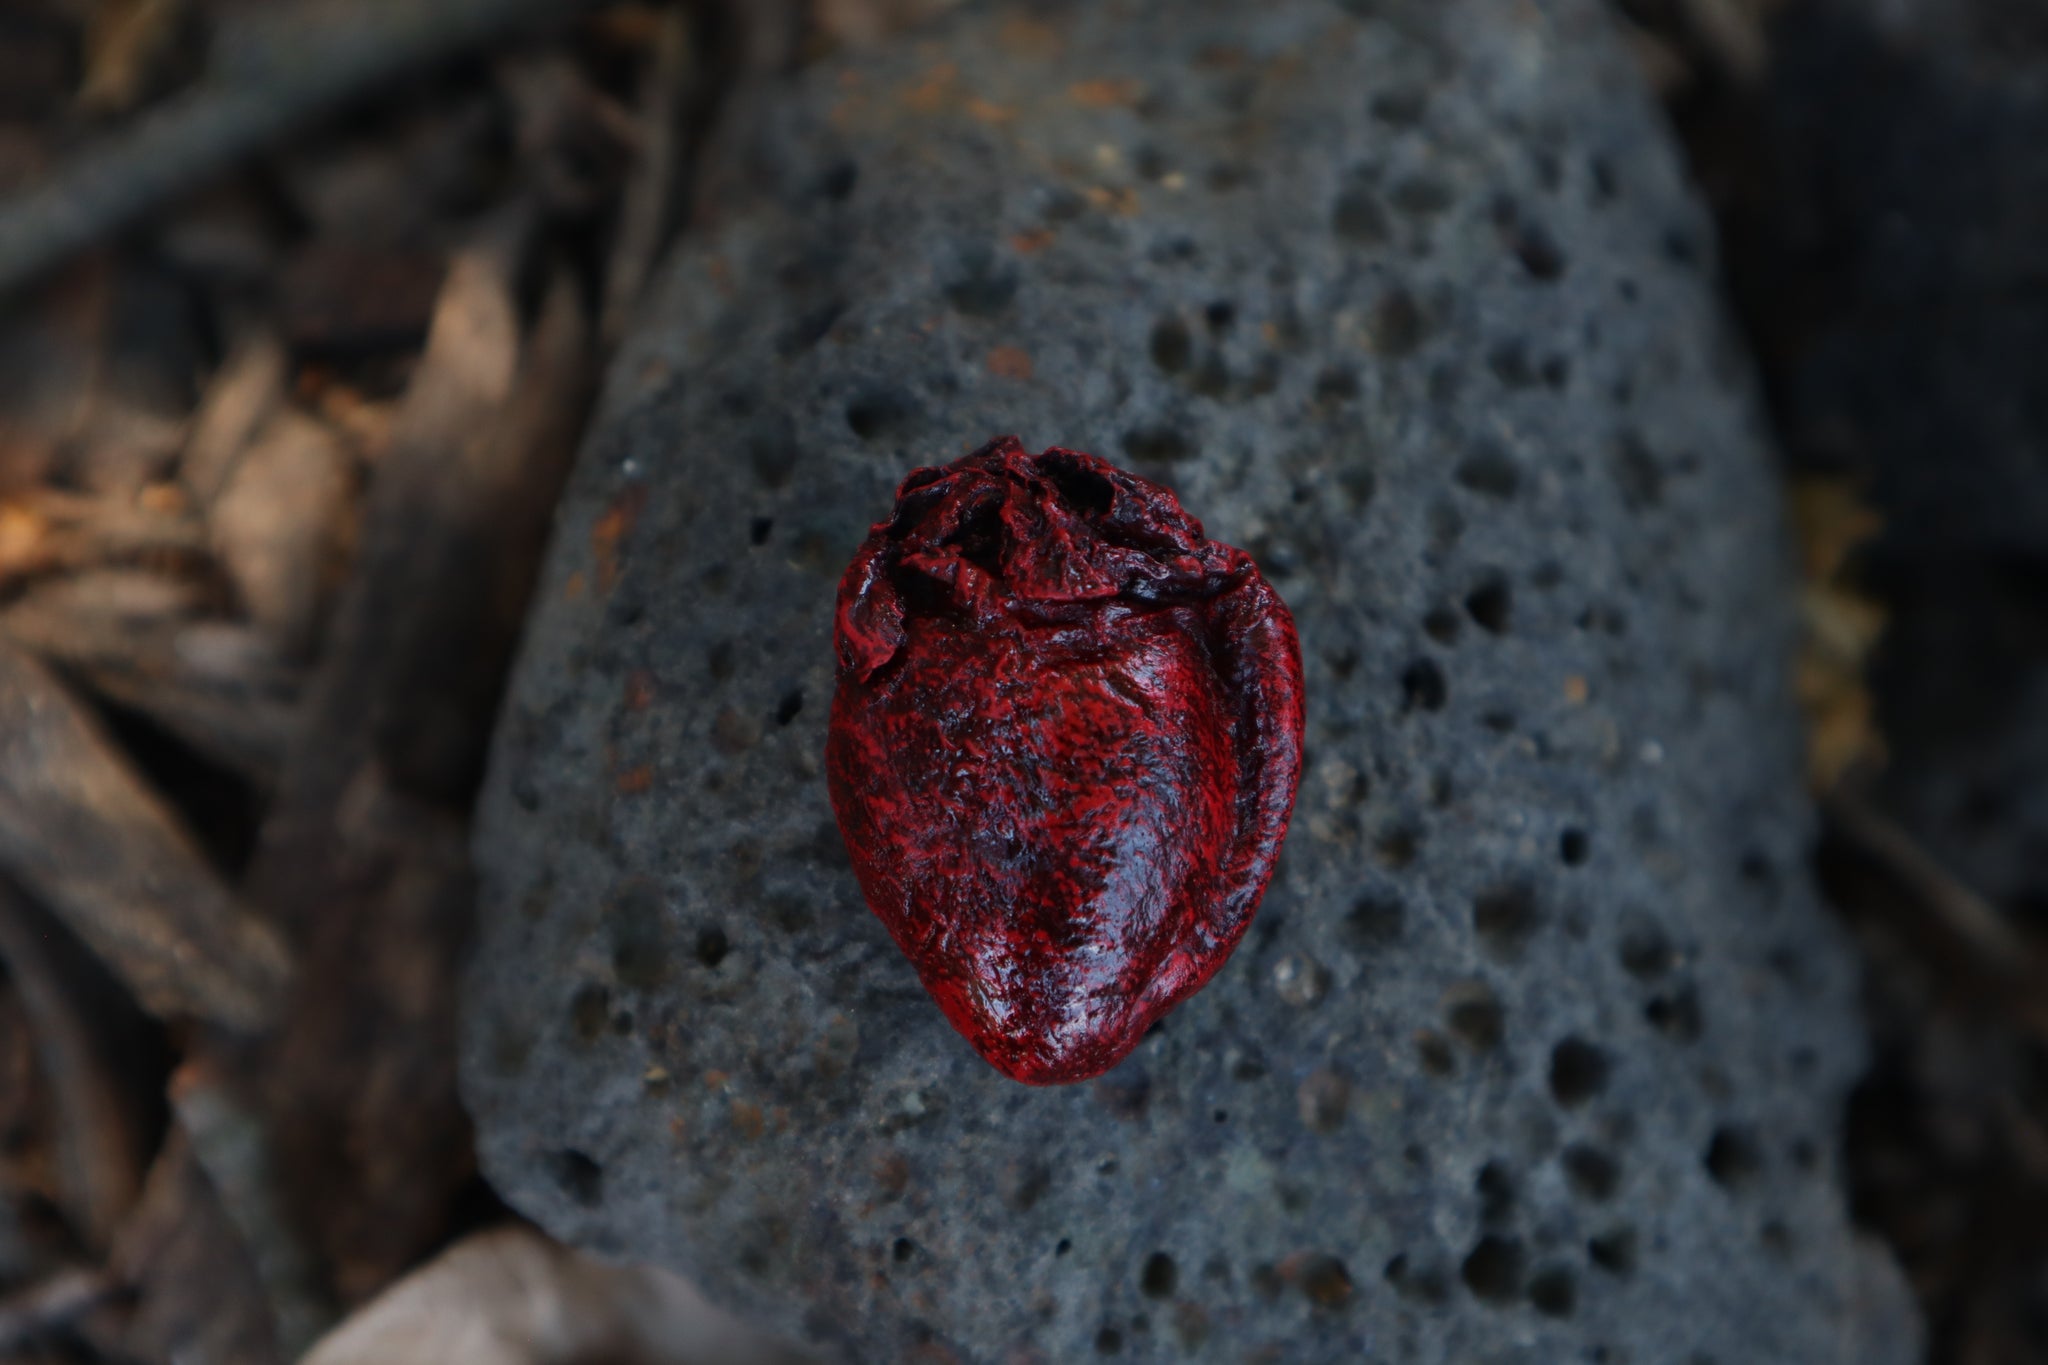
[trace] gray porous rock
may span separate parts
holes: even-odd
[[[1788,699],[1789,564],[1756,402],[1713,297],[1709,230],[1604,12],[1588,0],[1108,0],[981,7],[857,61],[825,64],[730,108],[700,188],[700,219],[623,356],[571,491],[500,734],[477,841],[485,888],[463,1063],[485,1171],[512,1204],[573,1244],[677,1267],[742,1315],[848,1361],[1064,1362],[1096,1359],[1741,1365],[1912,1360],[1918,1328],[1893,1270],[1848,1228],[1835,1168],[1838,1106],[1860,1063],[1852,961],[1807,883],[1799,734]],[[1102,1080],[1046,1090],[1005,1081],[954,1035],[857,893],[821,778],[835,578],[903,475],[1003,433],[1097,452],[1174,487],[1215,537],[1251,549],[1296,612],[1309,686],[1308,762],[1287,849],[1257,922],[1226,969]]]

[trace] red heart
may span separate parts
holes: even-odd
[[[1170,491],[1086,454],[1054,447],[1034,457],[1005,437],[945,467],[917,469],[900,485],[893,517],[874,526],[840,582],[835,631],[838,673],[826,755],[829,791],[862,891],[949,1020],[998,1071],[1034,1085],[1088,1080],[1122,1060],[1153,1023],[1208,981],[1244,935],[1276,862],[1298,784],[1303,726],[1300,653],[1290,613],[1245,552],[1207,540]]]

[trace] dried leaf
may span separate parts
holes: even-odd
[[[150,1137],[138,1098],[116,1066],[115,1056],[135,1037],[135,1022],[108,991],[95,991],[73,947],[5,884],[0,884],[0,953],[31,1022],[42,1071],[53,1094],[62,1207],[75,1231],[92,1247],[103,1249],[139,1194]],[[84,1008],[97,995],[97,1009]]]
[[[238,344],[210,381],[195,415],[181,461],[180,478],[201,504],[209,506],[225,485],[235,463],[283,398],[288,360],[282,344],[266,332]]]
[[[296,988],[272,1054],[270,1103],[285,1192],[296,1218],[318,1245],[342,1302],[357,1302],[379,1289],[445,1236],[455,1191],[474,1173],[469,1129],[455,1095],[456,971],[473,899],[465,825],[452,816],[388,792],[376,772],[365,772],[345,801],[318,869],[320,914],[304,944],[305,958],[325,965]]]
[[[109,272],[101,261],[89,260],[52,281],[19,309],[0,313],[0,495],[40,485],[55,470],[64,443],[83,419],[98,371],[105,339]]]
[[[299,677],[279,656],[271,640],[248,627],[194,617],[207,600],[196,584],[135,570],[101,569],[38,583],[0,612],[0,632],[29,649],[99,696],[149,717],[201,754],[267,788],[274,783],[294,716]]]
[[[13,1353],[68,1327],[73,1321],[115,1297],[120,1287],[101,1269],[71,1268],[12,1292],[0,1301],[0,1349],[9,1361],[43,1359],[39,1356],[16,1357]]]
[[[0,868],[26,886],[125,982],[145,1008],[161,1016],[197,1016],[239,1028],[258,1028],[273,1011],[288,972],[285,952],[272,930],[250,916],[219,881],[173,813],[137,776],[94,719],[31,655],[0,639]]]
[[[668,9],[657,17],[641,93],[637,135],[638,162],[624,188],[600,316],[600,335],[607,348],[617,347],[632,311],[651,278],[663,244],[676,178],[680,171],[682,120],[692,63],[688,22],[682,9]]]
[[[809,1358],[757,1334],[709,1304],[689,1282],[651,1267],[614,1265],[568,1250],[524,1226],[507,1226],[472,1235],[391,1288],[315,1345],[302,1365],[567,1365],[600,1359],[614,1365],[801,1365]]]
[[[273,641],[279,654],[292,660],[311,657],[328,591],[338,578],[354,489],[353,463],[340,441],[323,423],[290,409],[279,411],[236,464],[213,506],[212,534],[215,551],[234,582],[248,617]]]
[[[137,403],[113,386],[115,381],[103,378],[87,407],[84,419],[71,434],[62,451],[62,478],[73,488],[114,498],[133,499],[145,485],[161,479],[173,467],[187,435],[184,418]]]
[[[285,338],[297,349],[331,355],[357,355],[416,346],[426,334],[446,266],[440,253],[396,246],[371,248],[356,241],[314,242],[294,252],[287,261],[280,283],[279,321]],[[406,192],[402,182],[393,193]]]
[[[52,1274],[75,1261],[78,1251],[77,1233],[46,1212],[66,1205],[62,1154],[56,1150],[59,1123],[48,1080],[36,1054],[35,1030],[18,989],[0,980],[0,1128],[9,1138],[0,1148],[0,1281],[15,1283]]]
[[[381,462],[391,444],[396,413],[396,403],[368,398],[346,383],[330,382],[320,388],[315,401],[321,417],[347,437],[356,455],[363,463],[373,466]]]
[[[866,46],[930,20],[958,5],[959,0],[813,0],[813,23],[832,42],[854,47]]]
[[[189,10],[185,0],[108,0],[97,7],[88,34],[85,76],[78,94],[80,107],[97,114],[122,113],[139,103],[161,80],[176,51]]]
[[[145,496],[136,499],[87,497],[43,489],[0,500],[0,587],[13,586],[12,580],[111,565],[149,565],[168,572],[201,567],[208,557],[204,526],[181,506]]]
[[[516,57],[500,62],[497,75],[517,112],[517,138],[523,167],[545,203],[558,215],[589,215],[610,202],[636,156],[643,153],[641,125],[613,99],[592,84],[575,63],[560,55]]]
[[[107,1357],[139,1361],[201,1360],[209,1365],[281,1365],[266,1302],[244,1247],[221,1209],[213,1187],[194,1158],[186,1134],[174,1125],[150,1171],[140,1203],[117,1237],[109,1266],[128,1292],[128,1300],[93,1313],[81,1327],[81,1333]]]
[[[294,1359],[334,1321],[334,1313],[322,1290],[316,1258],[291,1221],[280,1197],[286,1188],[274,1161],[274,1146],[259,1109],[244,1101],[224,1079],[203,1063],[190,1063],[174,1075],[170,1089],[173,1106],[196,1163],[206,1175],[227,1223],[233,1228],[262,1289],[277,1346],[283,1354]]]

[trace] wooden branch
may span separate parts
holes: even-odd
[[[12,643],[0,639],[0,869],[31,891],[125,982],[144,1008],[162,1017],[195,1016],[242,1029],[257,1029],[271,1016],[288,974],[288,956],[274,932],[247,913],[217,877],[175,815],[132,769],[98,723],[42,665]]]
[[[0,296],[40,276],[67,257],[114,234],[169,198],[199,185],[317,116],[409,71],[501,37],[513,29],[565,18],[592,6],[593,0],[364,0],[347,5],[306,0],[281,11],[255,11],[217,39],[211,56],[212,76],[195,90],[143,114],[135,123],[63,169],[51,181],[0,206]]]

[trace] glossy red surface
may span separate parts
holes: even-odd
[[[874,526],[840,583],[835,632],[838,673],[826,754],[830,795],[863,892],[954,1027],[997,1069],[1018,1080],[1043,1085],[1090,1079],[1128,1055],[1150,1025],[1209,981],[1247,930],[1278,857],[1299,779],[1303,721],[1300,653],[1290,613],[1245,552],[1207,540],[1170,491],[1081,453],[1054,447],[1034,456],[1006,437],[943,468],[917,469],[901,484],[893,517]]]

